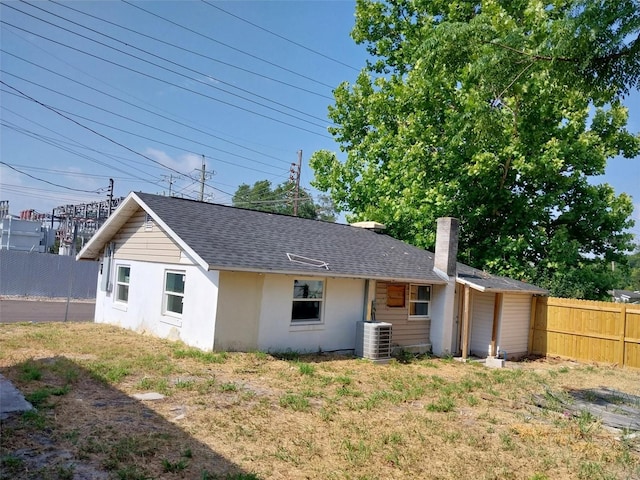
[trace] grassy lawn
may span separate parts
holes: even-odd
[[[490,370],[479,364],[424,358],[378,365],[362,360],[331,355],[301,356],[291,352],[272,355],[261,353],[205,353],[171,342],[101,324],[50,324],[0,325],[0,372],[12,381],[38,409],[3,421],[0,442],[1,477],[8,479],[154,479],[396,479],[640,479],[640,438],[607,429],[597,417],[585,411],[572,414],[562,406],[571,402],[571,392],[605,387],[640,396],[640,371],[541,360],[514,364],[512,369]],[[134,393],[159,392],[166,397],[159,400],[135,400]]]

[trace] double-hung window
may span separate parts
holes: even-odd
[[[430,313],[431,286],[427,285],[415,285],[410,285],[409,306],[410,307],[409,316],[415,318],[425,318],[429,317]]]
[[[322,320],[322,309],[324,297],[324,280],[299,280],[295,279],[293,289],[293,298],[291,322],[294,323],[316,322],[320,323]]]
[[[116,301],[123,303],[128,303],[129,292],[130,278],[130,266],[119,265],[117,268],[116,277]]]
[[[169,314],[178,315],[182,315],[183,310],[183,306],[185,286],[185,272],[173,271],[165,271],[164,294],[164,312]]]

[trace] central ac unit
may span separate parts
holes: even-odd
[[[385,360],[391,358],[391,342],[392,324],[383,322],[373,322],[357,321],[356,342],[356,346],[355,350],[356,356],[374,360]]]

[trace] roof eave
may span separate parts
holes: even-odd
[[[486,287],[473,282],[468,280],[463,279],[458,277],[456,280],[459,283],[463,285],[468,285],[469,287],[481,292],[494,293],[508,293],[540,295],[548,295],[548,291],[535,288],[529,289],[515,288],[500,288]]]

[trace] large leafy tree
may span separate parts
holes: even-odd
[[[640,245],[637,245],[635,252],[628,257],[628,264],[629,270],[626,284],[626,288],[627,288],[633,291],[640,291]]]
[[[453,215],[461,220],[460,260],[490,271],[532,281],[550,288],[553,294],[583,298],[603,298],[615,279],[610,267],[611,261],[624,262],[624,252],[629,249],[632,203],[627,194],[617,195],[608,184],[595,185],[588,179],[604,173],[607,159],[619,155],[631,157],[640,152],[640,137],[626,130],[627,114],[621,97],[637,86],[640,73],[640,16],[638,2],[628,0],[584,1],[558,0],[448,1],[398,0],[391,2],[357,0],[354,40],[366,44],[372,57],[353,84],[343,83],[334,91],[335,105],[330,107],[332,133],[348,156],[343,163],[330,151],[318,151],[311,158],[316,187],[330,193],[338,208],[352,212],[349,218],[384,222],[392,235],[429,249],[434,246],[436,217]]]
[[[271,182],[267,180],[256,181],[253,186],[246,184],[241,184],[232,197],[232,202],[234,206],[263,211],[290,215],[294,215],[295,186],[288,181],[273,188]],[[335,213],[331,200],[321,195],[317,205],[305,189],[299,189],[298,196],[298,206],[297,215],[303,218],[316,219],[335,222]]]

